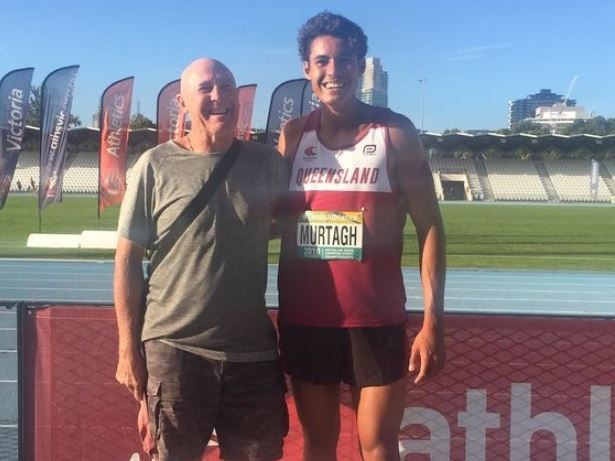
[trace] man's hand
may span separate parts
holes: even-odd
[[[144,396],[147,378],[147,374],[145,360],[140,350],[133,348],[128,348],[120,351],[116,373],[116,380],[127,388],[136,400],[140,401]]]
[[[443,326],[439,325],[433,327],[424,325],[417,335],[412,345],[409,366],[409,372],[419,371],[414,381],[415,384],[420,384],[426,379],[434,376],[443,369],[445,362],[445,352]]]

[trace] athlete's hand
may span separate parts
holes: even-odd
[[[145,360],[139,348],[130,347],[123,350],[120,350],[116,372],[116,380],[127,388],[138,402],[144,397],[145,388],[147,379],[147,374]]]
[[[444,331],[442,323],[440,321],[435,325],[424,325],[416,336],[412,345],[409,366],[409,370],[411,373],[419,371],[414,381],[415,384],[420,384],[428,378],[435,376],[444,367],[445,361]]]

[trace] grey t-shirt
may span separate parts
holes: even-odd
[[[160,339],[179,348],[213,359],[243,362],[270,360],[277,357],[276,334],[265,308],[268,247],[272,214],[287,186],[287,170],[282,158],[274,149],[252,142],[242,142],[240,154],[225,180],[218,188],[203,211],[176,242],[151,276],[141,340]],[[154,248],[186,206],[199,191],[224,153],[199,154],[188,151],[170,141],[146,151],[134,165],[121,209],[118,227],[118,234],[146,248]]]

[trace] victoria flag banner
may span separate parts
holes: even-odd
[[[19,156],[22,150],[25,131],[25,120],[28,112],[31,80],[34,68],[16,69],[8,73],[0,80],[0,209],[4,206],[10,187]]]
[[[166,142],[171,139],[175,139],[184,135],[184,128],[185,114],[178,101],[177,96],[180,92],[180,80],[175,80],[165,85],[159,92],[157,102],[157,144]]]
[[[39,212],[50,204],[61,201],[66,142],[73,97],[74,85],[79,66],[69,66],[55,70],[47,76],[42,85],[41,110],[41,140],[39,194]]]
[[[257,85],[255,84],[249,84],[238,87],[238,109],[239,113],[236,130],[236,139],[249,140],[250,134],[253,111],[254,101]]]
[[[103,93],[101,100],[100,127],[99,176],[99,215],[108,206],[121,203],[126,189],[127,153],[128,134],[134,77],[130,77],[118,81],[110,85]]]

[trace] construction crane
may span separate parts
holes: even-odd
[[[559,113],[561,114],[563,110],[567,105],[567,101],[568,101],[576,83],[578,77],[576,74],[572,79],[570,83],[567,91],[563,99],[562,104],[561,104]]]

